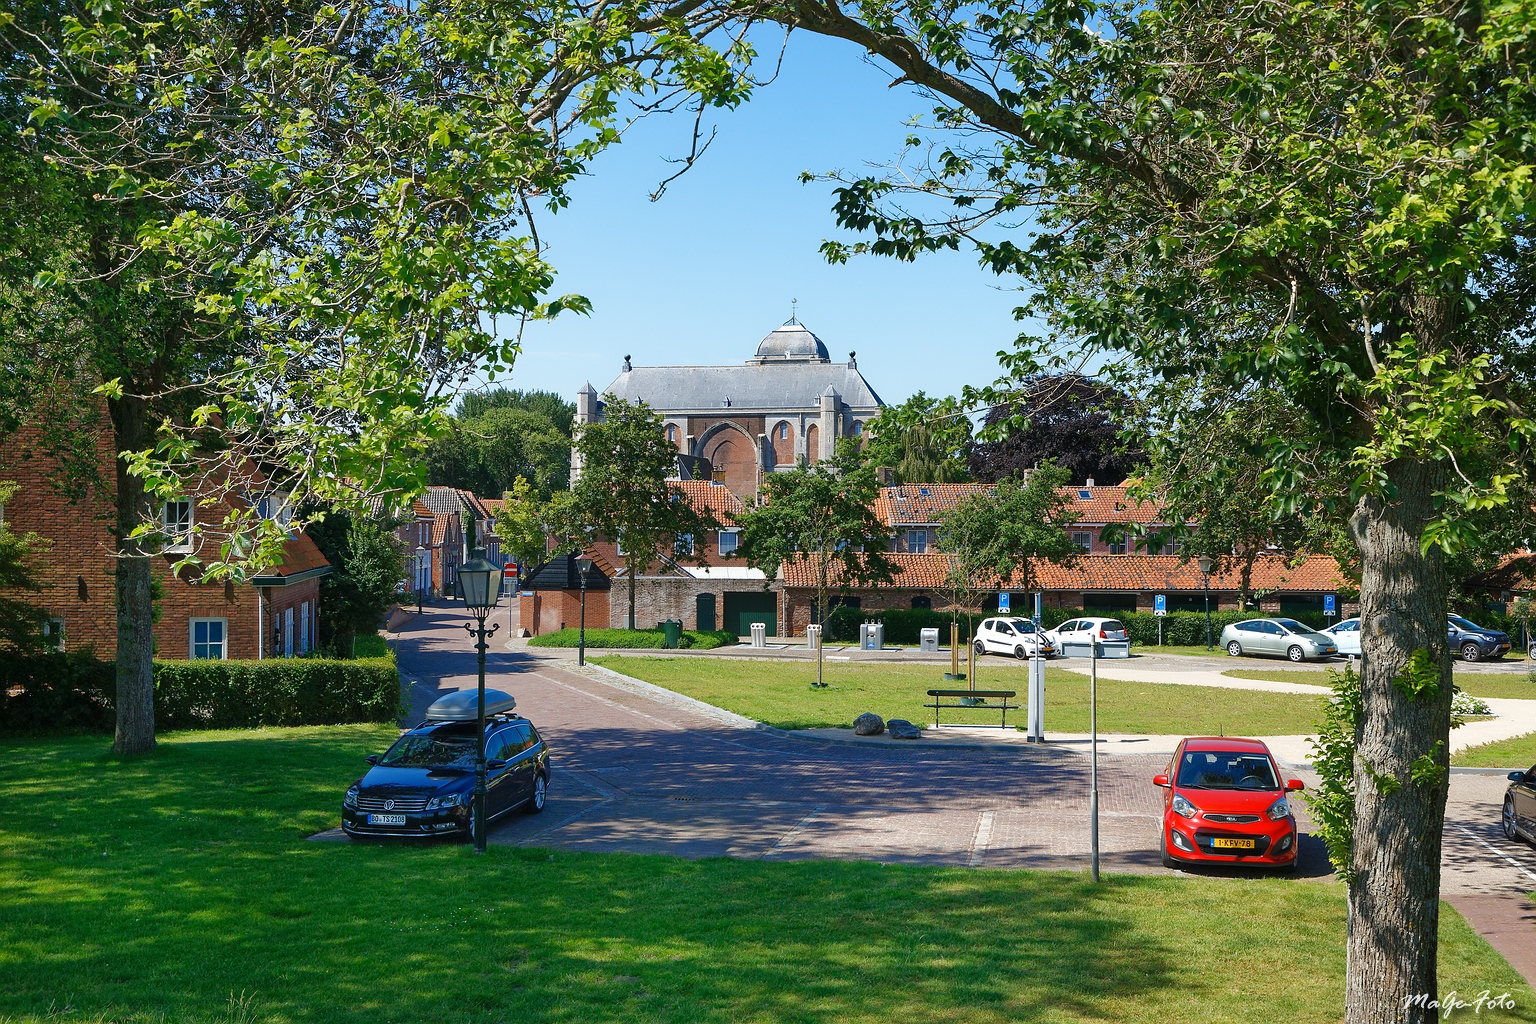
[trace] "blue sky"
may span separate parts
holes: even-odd
[[[719,135],[701,161],[653,204],[647,196],[675,168],[665,160],[687,152],[692,116],[657,117],[644,122],[591,165],[591,176],[574,184],[570,209],[541,215],[538,227],[559,274],[555,292],[584,294],[595,304],[591,317],[565,314],[550,323],[530,325],[508,386],[552,390],[570,397],[588,379],[601,390],[615,378],[627,353],[637,365],[726,364],[749,359],[761,337],[790,317],[792,299],[798,299],[799,319],[822,338],[836,361],[856,349],[860,369],[885,401],[895,403],[922,389],[931,395],[954,394],[966,383],[985,383],[996,377],[996,353],[1019,333],[1011,314],[1023,295],[981,268],[969,252],[939,254],[908,264],[870,257],[832,267],[817,252],[822,239],[838,235],[831,212],[833,183],[799,183],[802,170],[858,172],[896,156],[907,133],[904,121],[930,105],[910,89],[888,89],[889,77],[849,44],[801,33],[792,38],[780,77],[737,111],[718,112]]]

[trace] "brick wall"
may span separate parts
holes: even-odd
[[[562,628],[577,628],[581,620],[581,592],[577,590],[524,590],[519,599],[520,624],[534,635],[542,635],[558,631]],[[586,626],[593,629],[608,628],[610,624],[609,604],[603,591],[587,591]]]
[[[715,595],[715,629],[723,628],[724,596],[726,592],[763,592],[763,580],[707,580],[679,577],[641,577],[636,582],[636,624],[639,629],[654,628],[658,622],[669,619],[681,620],[684,629],[693,630],[698,628],[696,603],[698,595],[709,592]],[[622,625],[627,621],[628,605],[628,588],[624,578],[616,578],[609,593],[610,604],[609,617],[614,624]]]

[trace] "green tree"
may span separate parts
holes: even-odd
[[[47,618],[44,610],[17,595],[41,592],[41,587],[32,568],[33,560],[47,548],[47,541],[33,533],[17,534],[0,514],[0,652],[29,653],[38,649],[43,639],[43,631]],[[19,486],[12,482],[0,481],[0,512],[19,490]]]
[[[351,657],[356,635],[376,633],[386,610],[394,603],[407,572],[405,550],[393,532],[397,524],[391,520],[352,514],[343,510],[333,510],[311,522],[308,533],[334,568],[331,574],[321,580],[318,619],[320,644],[340,656]]]
[[[615,541],[620,547],[628,591],[627,629],[635,629],[636,580],[664,557],[703,562],[704,544],[695,542],[691,551],[680,546],[681,537],[701,541],[705,532],[719,526],[710,510],[695,508],[685,492],[668,484],[676,473],[677,448],[664,437],[662,418],[644,402],[632,403],[605,395],[603,417],[578,429],[575,445],[581,464],[581,473],[572,490],[575,498],[569,509],[554,517],[556,531],[572,534],[571,520],[594,535]]]
[[[767,475],[763,483],[763,500],[737,516],[742,532],[737,554],[772,580],[787,561],[809,559],[816,575],[816,598],[812,613],[813,622],[825,621],[834,571],[839,591],[891,582],[898,568],[885,553],[890,535],[874,509],[879,486],[873,469],[857,439],[847,438],[839,441],[833,458],[811,466]]]
[[[933,399],[920,392],[900,405],[884,407],[868,425],[868,461],[874,465],[892,467],[897,483],[955,483],[970,480],[966,459],[972,440],[971,419],[953,398]]]
[[[739,102],[750,84],[738,71],[749,48],[710,49],[699,41],[719,27],[718,13],[692,6],[663,13],[646,3],[505,5],[466,0],[348,5],[213,2],[171,12],[156,0],[75,7],[32,1],[0,12],[0,105],[6,118],[0,165],[22,192],[0,196],[0,252],[8,255],[0,318],[0,363],[28,378],[5,383],[1,398],[37,417],[37,395],[79,411],[88,432],[104,400],[116,451],[118,659],[116,750],[137,755],[154,745],[150,559],[167,547],[157,522],[161,501],[190,497],[202,508],[225,496],[232,511],[217,522],[195,517],[192,562],[210,579],[275,562],[288,526],[263,519],[244,497],[274,484],[300,502],[362,506],[367,496],[419,490],[425,444],[445,426],[448,401],[472,371],[503,372],[517,353],[516,335],[495,332],[500,315],[518,323],[586,305],[580,298],[548,298],[553,276],[531,220],[533,197],[553,208],[567,202],[565,185],[622,132],[624,96],[667,105]]]
[[[496,529],[503,554],[525,569],[529,569],[543,562],[548,555],[551,536],[557,529],[555,521],[567,518],[558,506],[564,502],[542,502],[526,479],[518,477],[511,488],[505,493],[505,502],[495,514]],[[567,491],[558,496],[568,502],[572,495]]]
[[[938,532],[939,545],[951,559],[951,574],[969,587],[987,580],[993,590],[1006,585],[1028,592],[1035,590],[1034,565],[1038,562],[1071,565],[1080,553],[1066,529],[1078,520],[1074,504],[1060,492],[1071,476],[1065,468],[1047,464],[1032,472],[1024,480],[1008,477],[989,490],[979,490],[942,515]]]
[[[1346,1020],[1430,1020],[1434,1012],[1408,999],[1436,991],[1440,842],[1445,802],[1452,684],[1443,623],[1447,608],[1446,553],[1479,543],[1479,511],[1497,507],[1524,521],[1533,436],[1531,202],[1536,24],[1526,3],[1325,0],[1228,6],[1181,1],[1081,5],[994,0],[978,6],[796,0],[783,16],[799,28],[848,39],[939,99],[934,128],[963,131],[964,143],[933,145],[927,165],[849,182],[837,194],[838,219],[866,239],[825,246],[834,260],[862,250],[905,258],[969,242],[993,271],[1024,276],[1035,296],[1021,311],[1049,328],[1006,360],[1011,379],[977,398],[1002,405],[1060,349],[1075,366],[1096,358],[1145,372],[1148,395],[1193,381],[1237,405],[1254,386],[1275,389],[1298,413],[1299,429],[1268,438],[1268,483],[1282,512],[1339,494],[1360,558],[1364,645],[1350,881]],[[916,215],[907,190],[950,205],[928,220]]]
[[[467,392],[460,396],[456,411],[457,418],[467,421],[474,420],[494,409],[514,409],[542,415],[548,418],[556,429],[568,437],[572,435],[576,406],[559,394],[550,391],[510,389],[498,387],[482,391]]]
[[[434,439],[427,452],[427,477],[430,484],[466,489],[481,495],[499,495],[510,489],[519,478],[527,480],[543,498],[568,487],[572,436],[561,432],[546,414],[510,406],[495,406],[468,420],[453,419],[442,435]]]

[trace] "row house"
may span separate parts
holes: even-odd
[[[740,536],[739,516],[744,507],[741,499],[724,482],[708,480],[675,480],[669,484],[697,507],[709,509],[722,526],[702,536],[678,536],[671,551],[658,552],[636,584],[636,626],[645,629],[667,619],[680,620],[686,629],[727,630],[747,636],[752,622],[768,622],[770,634],[777,634],[779,601],[774,582],[736,557]],[[561,552],[543,566],[534,568],[523,582],[521,623],[536,635],[576,625],[580,581],[570,555]],[[594,561],[588,577],[587,626],[595,628],[624,625],[628,609],[628,586],[624,576],[628,560],[619,543],[601,539],[591,544],[584,553]],[[602,577],[601,594],[592,594],[596,578]]]
[[[1061,493],[1078,519],[1067,531],[1084,554],[1178,554],[1178,543],[1155,543],[1143,538],[1166,527],[1159,504],[1131,498],[1125,485],[1100,486],[1090,477],[1085,484],[1062,487]],[[882,487],[876,500],[876,512],[891,531],[891,552],[923,554],[940,550],[939,533],[944,515],[975,494],[991,492],[993,485],[967,483],[963,484],[922,484]]]
[[[1208,593],[1210,610],[1238,610],[1242,578],[1237,566],[1216,566],[1208,582],[1195,563],[1174,555],[1083,554],[1071,567],[1042,562],[1031,565],[1029,592],[1042,592],[1045,607],[1111,614],[1132,611],[1153,611],[1155,595],[1165,595],[1169,611],[1204,611]],[[1294,565],[1278,554],[1265,553],[1256,557],[1250,575],[1250,591],[1261,594],[1257,610],[1267,615],[1323,610],[1323,596],[1353,589],[1333,558],[1313,555]],[[953,603],[945,584],[952,566],[941,552],[903,553],[889,555],[898,568],[896,578],[886,587],[841,589],[833,603],[869,611],[897,609],[949,609]],[[802,559],[786,564],[781,574],[781,618],[787,635],[800,635],[811,621],[816,594],[816,566],[810,559]],[[989,581],[979,607],[996,610],[998,590],[1018,593],[1014,609],[1026,615],[1032,602],[1018,578],[1005,581]],[[1340,612],[1347,616],[1352,611],[1341,603]]]
[[[300,530],[289,531],[277,564],[260,568],[244,581],[204,581],[195,565],[176,566],[204,545],[217,543],[194,532],[197,522],[219,523],[238,501],[286,525],[289,513],[282,493],[252,466],[237,486],[207,478],[195,482],[192,494],[163,504],[159,511],[163,548],[152,559],[160,617],[153,630],[156,657],[164,659],[255,659],[296,656],[313,648],[317,643],[320,582],[333,569],[311,539]],[[50,453],[37,424],[25,424],[0,447],[0,480],[17,483],[20,489],[0,514],[16,532],[38,534],[49,543],[36,566],[42,592],[15,596],[42,606],[49,617],[49,634],[62,649],[90,652],[107,661],[116,657],[115,530],[117,465],[104,409],[95,440],[95,475],[77,491],[65,493],[66,472]]]

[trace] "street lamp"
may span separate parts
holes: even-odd
[[[1210,604],[1210,575],[1213,563],[1210,557],[1201,555],[1198,559],[1198,564],[1204,577],[1205,607],[1207,631],[1207,650],[1213,649],[1213,643]]]
[[[416,552],[417,561],[416,572],[416,593],[419,615],[423,612],[423,594],[424,588],[422,584],[421,576],[427,553],[425,546],[418,545]]]
[[[476,774],[473,809],[473,826],[474,846],[476,853],[484,853],[486,848],[485,809],[487,774],[485,750],[485,666],[488,636],[493,635],[498,627],[495,623],[487,631],[485,619],[499,601],[499,587],[492,582],[501,570],[483,556],[483,549],[477,548],[473,559],[458,568],[457,588],[466,608],[476,620],[474,624],[466,623],[465,628],[476,641],[478,668],[478,715]]]
[[[593,559],[583,554],[577,558],[577,565],[580,576],[580,606],[579,627],[578,666],[584,666],[585,630],[585,605],[588,577],[593,565]]]

